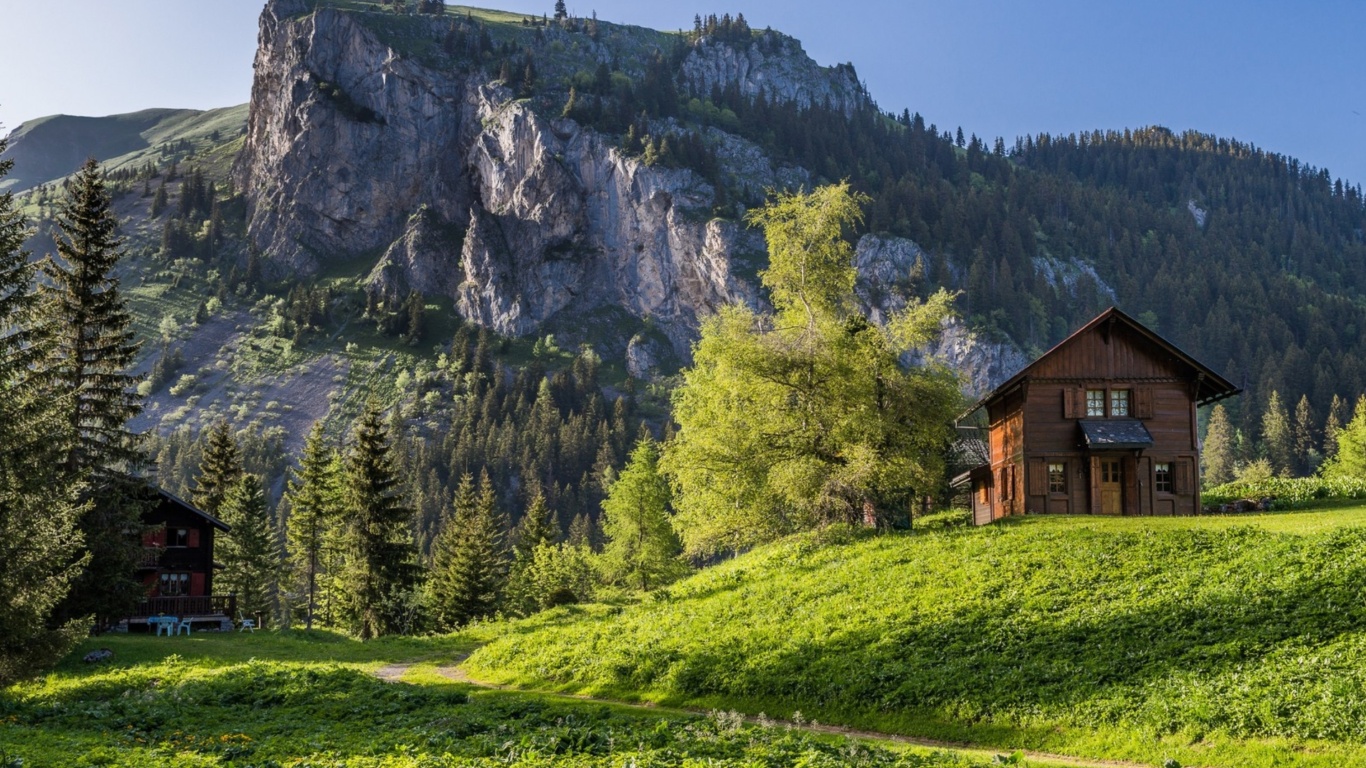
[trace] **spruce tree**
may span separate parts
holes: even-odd
[[[682,546],[671,524],[669,508],[671,496],[669,485],[659,471],[659,445],[647,436],[638,442],[619,478],[613,483],[603,504],[603,531],[607,540],[602,553],[603,572],[610,580],[645,591],[673,580],[685,572],[686,567],[679,558]]]
[[[452,512],[447,518],[433,546],[433,561],[429,580],[428,599],[434,618],[442,628],[458,628],[478,619],[491,616],[498,610],[506,581],[508,567],[504,531],[491,481],[486,470],[481,475],[476,493],[471,475],[465,473],[455,495]]]
[[[1231,482],[1234,478],[1234,453],[1235,449],[1233,428],[1223,404],[1216,404],[1211,413],[1209,423],[1202,450],[1204,465],[1203,479],[1207,486],[1216,486]]]
[[[289,562],[295,583],[302,585],[305,596],[305,627],[311,630],[318,599],[318,577],[329,561],[328,544],[336,538],[330,535],[339,525],[341,512],[335,452],[326,445],[322,422],[315,423],[306,440],[300,466],[294,469],[286,493],[290,514],[287,527]]]
[[[1317,468],[1320,458],[1316,445],[1314,416],[1307,395],[1302,395],[1296,407],[1294,425],[1294,450],[1297,474],[1304,476],[1312,474]]]
[[[219,539],[216,555],[224,567],[220,579],[221,586],[237,595],[238,611],[245,615],[273,615],[276,611],[281,560],[277,534],[260,477],[254,474],[242,474],[224,498],[220,511],[231,530]]]
[[[411,529],[413,514],[402,496],[381,408],[376,401],[370,401],[357,426],[354,445],[348,457],[345,480],[347,527],[347,559],[343,588],[350,598],[346,612],[351,631],[363,640],[401,631],[405,624],[407,605],[417,580],[416,552]]]
[[[59,410],[60,425],[49,434],[65,488],[90,483],[80,525],[89,556],[84,572],[58,611],[63,620],[93,614],[103,624],[127,614],[144,590],[133,577],[143,550],[138,536],[143,508],[153,498],[145,482],[132,475],[144,464],[140,437],[127,429],[127,421],[142,412],[136,388],[139,378],[131,373],[138,350],[132,329],[132,317],[113,272],[123,252],[109,193],[97,163],[91,158],[70,181],[57,216],[57,254],[43,263],[44,282],[39,291],[41,332],[44,336],[44,357],[34,367],[35,374],[43,379]]]
[[[199,508],[213,515],[219,515],[227,495],[236,487],[244,473],[241,452],[230,426],[226,420],[219,420],[210,427],[203,436],[202,458],[192,494],[192,499]]]
[[[31,373],[44,349],[33,327],[35,270],[22,246],[30,231],[10,192],[0,193],[0,689],[46,671],[72,648],[89,627],[83,617],[54,622],[51,617],[80,574],[82,541],[73,491],[54,472],[60,457],[49,438],[54,428],[60,428],[57,412]],[[13,161],[0,161],[0,180],[10,171]],[[8,143],[0,136],[0,156]]]
[[[533,576],[533,565],[538,547],[554,545],[561,533],[554,513],[549,509],[543,492],[537,487],[520,521],[516,532],[512,563],[509,571],[506,602],[512,613],[527,614],[539,608],[546,596],[539,594]]]
[[[1262,420],[1262,436],[1264,451],[1275,475],[1282,476],[1290,474],[1294,463],[1294,438],[1289,417],[1278,392],[1273,390],[1269,398]]]

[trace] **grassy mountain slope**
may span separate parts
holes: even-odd
[[[1366,759],[1366,671],[1366,609],[1358,599],[1366,571],[1366,508],[1328,512],[1211,519],[1153,520],[1036,519],[984,529],[855,538],[823,546],[814,536],[796,537],[725,562],[628,608],[567,609],[533,620],[477,652],[468,663],[475,677],[575,692],[790,714],[925,736],[1160,763],[1166,756],[1202,766],[1341,765]]]
[[[22,191],[66,177],[92,155],[111,171],[163,158],[162,147],[184,141],[202,147],[208,145],[215,134],[221,139],[237,136],[245,125],[247,105],[233,107],[209,110],[155,109],[104,117],[86,117],[58,115],[27,121],[11,134],[11,144],[5,158],[15,160],[15,172],[0,183],[0,190]]]

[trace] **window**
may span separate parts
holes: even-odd
[[[1110,394],[1110,416],[1128,416],[1130,413],[1130,394],[1129,390],[1112,390]]]
[[[1048,466],[1048,478],[1049,492],[1062,494],[1067,492],[1065,464],[1061,463],[1050,463]]]
[[[1155,485],[1155,490],[1160,493],[1174,493],[1171,463],[1154,463]]]
[[[176,528],[174,529],[167,529],[167,547],[189,547],[189,530],[184,528]]]
[[[1105,390],[1086,390],[1086,413],[1087,417],[1103,417],[1106,415],[1105,406]]]
[[[188,594],[189,579],[189,573],[161,573],[159,583],[159,592],[161,596],[176,596]]]

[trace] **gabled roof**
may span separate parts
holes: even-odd
[[[173,504],[204,519],[215,527],[225,532],[230,531],[230,526],[217,518],[173,494],[159,487],[155,489],[164,502]]]
[[[1035,369],[1038,364],[1068,346],[1076,339],[1108,323],[1121,323],[1193,370],[1199,383],[1196,399],[1197,405],[1205,405],[1239,394],[1241,390],[1216,372],[1127,314],[1112,306],[1087,323],[983,397],[958,419],[961,421],[1013,389]]]

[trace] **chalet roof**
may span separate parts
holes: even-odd
[[[230,526],[214,516],[204,511],[164,489],[157,487],[157,492],[163,502],[175,505],[204,519],[215,527],[225,532],[230,531]]]
[[[1143,423],[1137,419],[1123,418],[1121,419],[1084,419],[1079,421],[1086,447],[1093,450],[1135,450],[1148,448],[1153,445],[1153,438]]]
[[[1018,386],[1041,362],[1068,346],[1076,339],[1108,323],[1121,323],[1192,370],[1198,383],[1196,398],[1197,405],[1206,405],[1239,394],[1241,390],[1222,376],[1124,312],[1112,306],[1081,327],[986,395],[960,416],[961,421]]]

